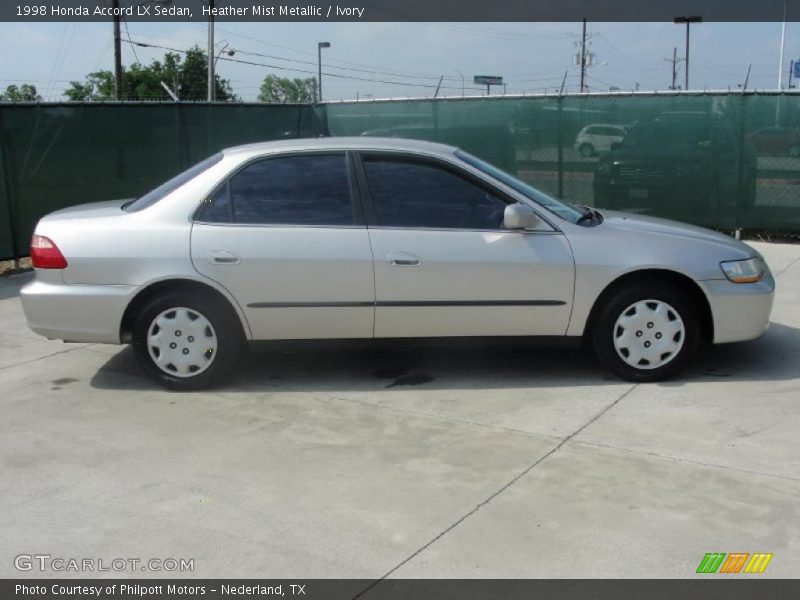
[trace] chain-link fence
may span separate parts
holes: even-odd
[[[327,104],[326,117],[330,135],[375,135],[424,139],[456,145],[504,168],[539,188],[571,202],[654,215],[717,228],[740,228],[800,233],[800,94],[764,94],[758,93],[700,94],[671,93],[667,94],[594,95],[430,100]]]
[[[313,136],[323,133],[313,107],[296,105],[104,104],[82,104],[0,105],[0,259],[27,256],[30,236],[37,220],[46,213],[74,204],[138,196],[191,165],[225,147],[259,141]]]
[[[717,228],[741,228],[775,232],[800,232],[800,94],[731,93],[721,94],[668,93],[655,94],[469,98],[332,103],[321,106],[166,104],[0,105],[0,258],[27,255],[29,237],[37,219],[48,212],[71,204],[137,196],[183,169],[222,148],[247,142],[321,135],[366,135],[424,139],[457,145],[570,202],[656,215]]]

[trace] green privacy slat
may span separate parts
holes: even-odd
[[[9,166],[14,219],[7,214],[4,189],[0,188],[0,258],[13,257],[8,225],[12,225],[19,255],[27,255],[30,236],[38,219],[49,212],[71,205],[140,195],[182,170],[225,147],[259,141],[312,136],[317,133],[317,119],[311,106],[259,105],[126,104],[90,105],[72,104],[2,105],[4,165]]]
[[[137,196],[221,148],[257,141],[324,135],[372,135],[423,139],[456,145],[567,201],[676,219],[710,227],[800,232],[800,94],[645,94],[379,101],[308,106],[236,104],[225,105],[187,104],[57,104],[1,105],[0,258],[13,256],[12,231],[18,254],[27,255],[29,237],[37,220],[46,213],[73,204]]]
[[[327,105],[327,122],[331,135],[375,135],[426,139],[456,145],[515,174],[543,190],[572,202],[663,217],[721,229],[741,228],[800,233],[800,94],[730,94],[599,95],[556,97],[512,97],[348,103]]]

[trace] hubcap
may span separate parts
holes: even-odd
[[[685,326],[679,314],[671,305],[659,300],[649,299],[636,302],[622,311],[615,324],[613,332],[613,340],[616,351],[625,363],[637,369],[649,370],[659,368],[671,362],[680,351],[684,343],[685,335]]]
[[[208,369],[216,357],[218,343],[215,331],[208,319],[196,310],[183,307],[175,307],[161,312],[152,322],[148,330],[148,351],[155,364],[164,372],[170,375],[183,378],[196,376]]]

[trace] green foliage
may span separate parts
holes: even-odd
[[[173,100],[160,83],[163,82],[176,92],[180,100],[207,100],[207,56],[203,50],[195,45],[182,58],[178,53],[167,52],[162,60],[153,60],[149,65],[135,64],[129,67],[123,67],[122,97],[126,100],[143,100],[168,101]],[[89,74],[84,82],[72,81],[69,88],[64,91],[64,95],[71,101],[107,101],[115,99],[114,74],[110,71],[99,71]],[[237,101],[238,97],[234,94],[229,81],[215,74],[216,101]]]
[[[293,79],[278,77],[274,75],[268,75],[263,81],[260,88],[260,92],[258,96],[258,101],[268,103],[311,103],[316,101],[316,78],[302,79],[297,78]]]
[[[41,101],[41,97],[38,93],[35,85],[25,83],[20,86],[12,85],[7,86],[5,92],[0,94],[0,102],[32,102]]]

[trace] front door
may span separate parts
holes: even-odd
[[[431,159],[377,153],[361,155],[361,178],[370,224],[369,232],[375,263],[376,308],[375,313],[375,337],[496,336],[564,335],[569,321],[574,282],[574,265],[571,250],[564,235],[543,222],[541,231],[510,231],[503,227],[503,210],[510,201],[503,194],[452,165]]]

